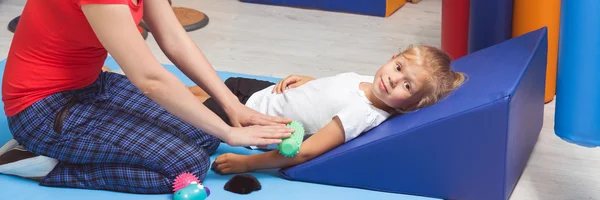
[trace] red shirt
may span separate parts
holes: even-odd
[[[108,53],[98,40],[82,11],[80,6],[87,4],[128,4],[136,25],[141,21],[143,14],[143,0],[138,0],[137,5],[130,0],[27,0],[14,35],[7,59],[2,86],[2,99],[6,116],[13,116],[34,103],[52,94],[63,91],[81,88],[92,84],[98,77]]]

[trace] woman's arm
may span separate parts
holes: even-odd
[[[204,89],[209,95],[213,97],[226,112],[235,126],[284,124],[291,122],[291,120],[272,116],[265,115],[250,109],[239,102],[239,101],[224,84],[208,60],[178,21],[167,1],[161,0],[147,0],[144,7],[145,11],[144,20],[151,30],[153,36],[166,56],[185,74],[200,87]]]
[[[337,116],[333,120],[305,141],[304,141],[298,154],[293,157],[285,157],[275,150],[260,154],[253,154],[248,156],[244,155],[239,155],[228,153],[217,157],[212,167],[216,172],[224,174],[239,173],[257,170],[277,168],[285,168],[303,163],[323,154],[338,146],[343,144],[345,140],[344,130],[341,122]]]
[[[235,128],[230,127],[215,114],[204,106],[183,84],[180,80],[166,70],[155,58],[146,43],[140,35],[132,18],[128,5],[124,4],[90,4],[82,6],[82,10],[98,39],[119,64],[133,84],[149,97],[171,113],[194,126],[216,136],[233,145],[259,145],[279,143],[279,138],[289,136],[291,131],[280,127],[269,127]]]

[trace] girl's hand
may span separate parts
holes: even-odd
[[[283,126],[288,123],[291,123],[291,119],[284,118],[267,115],[263,114],[252,109],[238,102],[238,105],[233,107],[226,111],[231,123],[235,127],[242,127],[256,125],[275,126],[273,125]]]
[[[226,153],[217,157],[211,166],[211,169],[220,174],[228,174],[241,173],[248,172],[253,170],[247,162],[248,156],[244,155],[240,155],[231,153]]]
[[[306,76],[298,75],[291,75],[277,83],[277,85],[273,88],[272,93],[275,93],[280,94],[288,88],[295,88],[300,86],[312,80],[314,80],[314,78]]]
[[[231,146],[258,146],[274,144],[279,144],[283,138],[290,137],[294,130],[286,126],[273,125],[275,126],[260,126],[238,127],[232,127],[224,139],[224,142]]]

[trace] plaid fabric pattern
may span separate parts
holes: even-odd
[[[178,175],[185,172],[193,173],[203,181],[210,166],[210,154],[214,153],[220,143],[219,139],[192,126],[169,113],[138,90],[125,76],[114,73],[102,73],[94,84],[81,89],[54,94],[34,104],[20,113],[8,119],[10,129],[16,140],[31,152],[60,160],[59,164],[41,181],[40,185],[59,187],[69,187],[117,191],[135,193],[171,193],[173,180]]]

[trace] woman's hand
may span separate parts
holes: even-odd
[[[260,146],[274,144],[279,144],[283,138],[290,137],[294,130],[286,126],[272,125],[274,126],[260,126],[238,127],[232,127],[224,139],[224,142],[231,146]]]
[[[251,109],[248,107],[238,102],[237,105],[227,110],[226,111],[229,118],[232,126],[237,127],[257,125],[273,126],[275,125],[282,126],[286,124],[291,123],[291,119],[284,118],[267,115],[263,114]]]
[[[276,93],[278,94],[282,93],[288,88],[295,88],[300,86],[312,80],[314,80],[314,78],[306,76],[298,75],[291,75],[277,83],[277,85],[273,88],[272,93]]]
[[[272,150],[268,152],[246,156],[238,156],[234,154],[224,154],[218,157],[213,164],[212,169],[219,173],[225,174],[232,173],[239,173],[247,171],[282,168],[285,168],[301,164],[320,156],[333,149],[343,144],[345,140],[345,132],[339,117],[335,116],[330,122],[319,130],[313,135],[302,143],[299,153],[293,157],[285,157],[277,150]]]

